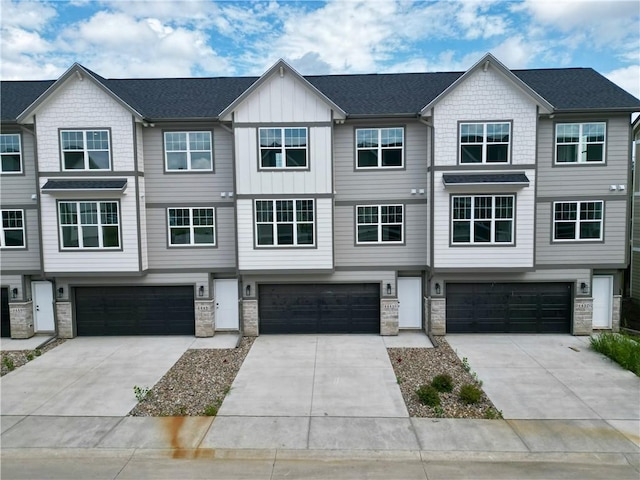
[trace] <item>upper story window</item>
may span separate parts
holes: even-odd
[[[307,128],[259,128],[260,168],[264,169],[281,168],[305,168],[308,166],[307,135]]]
[[[63,170],[109,170],[111,167],[111,158],[109,132],[108,130],[62,130],[60,133],[62,153],[62,160]]]
[[[357,206],[357,243],[403,243],[403,205],[367,205],[365,206]]]
[[[22,173],[21,141],[20,134],[0,134],[0,154],[1,160],[0,173],[5,174]]]
[[[595,122],[591,123],[568,123],[556,124],[556,163],[600,163],[604,162],[604,158],[606,131],[606,124],[603,122]]]
[[[1,210],[2,224],[0,239],[0,248],[21,248],[25,247],[25,238],[24,215],[23,210]]]
[[[554,202],[554,230],[553,237],[554,241],[602,240],[603,226],[603,201],[589,201],[585,202]]]
[[[174,246],[215,246],[215,231],[214,208],[168,208],[168,214],[169,236],[169,245]]]
[[[205,131],[199,131],[195,132],[164,132],[164,138],[166,171],[213,171],[211,132]]]
[[[314,227],[314,200],[310,199],[303,200],[255,200],[256,246],[313,246],[315,242]]]
[[[114,249],[120,247],[120,232],[118,208],[118,202],[112,201],[85,201],[75,202],[61,201],[58,205],[61,249]]]
[[[451,236],[453,244],[508,244],[513,243],[514,235],[514,196],[481,196],[452,196],[452,232]]]
[[[356,162],[357,168],[394,168],[403,167],[404,163],[404,128],[398,127],[396,128],[368,128],[356,129]]]
[[[502,122],[500,123],[460,123],[460,163],[472,164],[477,163],[509,163],[510,153],[511,123]]]

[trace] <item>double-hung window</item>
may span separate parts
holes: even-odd
[[[168,208],[168,214],[169,236],[169,245],[174,246],[215,246],[215,220],[213,208],[190,208]]]
[[[259,128],[260,169],[285,169],[306,168],[308,165],[307,136],[307,128]]]
[[[554,202],[554,231],[553,235],[554,241],[602,240],[603,226],[603,215],[604,201],[587,201],[585,202]]]
[[[58,207],[61,249],[66,250],[89,249],[116,249],[120,247],[120,231],[118,202],[114,201],[60,201]]]
[[[102,130],[60,130],[60,136],[62,155],[62,162],[63,170],[109,170],[111,167],[111,159],[109,130],[104,129]]]
[[[314,227],[314,199],[306,199],[302,200],[255,200],[256,246],[313,246],[315,242]]]
[[[452,196],[452,231],[451,236],[453,244],[512,244],[514,237],[514,196]]]
[[[0,173],[5,174],[11,174],[22,173],[21,142],[20,134],[0,134],[0,157],[1,162],[0,169]]]
[[[393,128],[368,128],[356,129],[356,162],[357,168],[394,168],[403,167],[404,163],[404,128],[398,127]]]
[[[510,153],[511,124],[505,122],[493,123],[461,123],[459,140],[460,150],[460,163],[466,164],[483,163],[509,163]]]
[[[23,210],[1,210],[2,224],[0,239],[0,248],[25,248],[25,238],[24,215]]]
[[[593,122],[589,123],[562,123],[556,124],[556,163],[600,163],[604,162],[605,141],[606,133],[606,124],[603,122]]]
[[[366,205],[356,207],[357,223],[357,244],[388,243],[403,243],[403,205]]]
[[[165,159],[166,171],[213,171],[211,131],[197,131],[195,132],[164,132]]]

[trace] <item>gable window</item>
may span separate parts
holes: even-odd
[[[215,246],[215,231],[214,208],[168,208],[168,214],[169,236],[169,245],[174,246]]]
[[[164,132],[164,139],[166,171],[213,171],[211,132],[205,131],[198,132]]]
[[[0,134],[0,156],[1,158],[0,173],[22,173],[21,143],[20,134]]]
[[[261,246],[313,246],[315,241],[314,230],[314,199],[304,200],[256,200],[255,205],[256,233],[256,245]]]
[[[111,166],[109,130],[62,130],[60,134],[63,162],[63,170],[109,170]]]
[[[120,232],[118,208],[118,202],[110,201],[91,201],[69,202],[65,201],[58,204],[60,236],[62,249],[111,249],[120,247]]]
[[[568,123],[556,124],[556,163],[600,163],[604,162],[606,127],[605,122],[595,122],[591,123]]]
[[[260,167],[264,169],[277,168],[306,168],[308,155],[307,150],[307,128],[259,128]]]
[[[505,244],[513,243],[514,233],[514,196],[452,196],[452,244]]]
[[[2,228],[0,238],[0,248],[21,248],[25,247],[24,211],[20,210],[1,210],[2,224]]]
[[[362,129],[356,129],[356,146],[357,168],[395,168],[403,166],[404,148],[404,128],[364,128]]]
[[[357,243],[403,243],[403,205],[368,205],[366,206],[357,206]]]
[[[603,201],[590,201],[586,202],[554,202],[554,241],[560,241],[591,240],[602,240],[603,212]]]
[[[472,164],[475,163],[505,163],[509,162],[510,136],[510,123],[500,122],[502,123],[460,123],[460,163]]]

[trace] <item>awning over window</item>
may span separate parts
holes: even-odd
[[[491,184],[502,185],[528,186],[530,182],[527,176],[523,173],[483,173],[479,174],[473,173],[466,173],[462,174],[443,174],[443,182],[445,186],[484,185],[493,185]]]
[[[43,193],[50,193],[64,191],[64,192],[85,191],[99,191],[122,192],[126,189],[127,183],[127,179],[93,180],[77,179],[67,180],[48,180],[42,188]]]

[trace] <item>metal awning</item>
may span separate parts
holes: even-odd
[[[519,173],[477,173],[443,174],[443,182],[445,186],[484,185],[502,185],[527,186],[531,183],[525,173]]]
[[[50,193],[63,191],[64,192],[90,191],[92,192],[101,191],[122,192],[126,189],[127,183],[127,179],[94,180],[76,179],[63,179],[59,180],[48,180],[42,188],[43,193]]]

